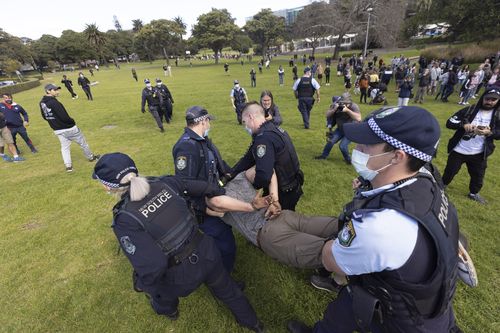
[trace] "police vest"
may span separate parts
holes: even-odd
[[[355,199],[344,208],[344,212],[339,218],[339,231],[352,217],[353,213],[360,214],[386,209],[394,209],[416,220],[423,232],[427,233],[436,253],[436,259],[434,271],[430,273],[428,280],[424,282],[412,283],[401,279],[402,272],[411,272],[413,267],[418,265],[417,261],[426,260],[418,256],[419,241],[409,259],[401,268],[391,271],[385,271],[350,277],[350,283],[360,286],[378,299],[382,306],[382,314],[386,327],[390,325],[391,318],[407,325],[420,325],[424,319],[434,318],[441,315],[449,308],[456,287],[458,252],[458,219],[456,209],[449,201],[443,190],[433,181],[432,177],[426,174],[418,174],[417,179],[414,183],[389,192],[383,192],[367,198]]]
[[[303,174],[300,168],[299,160],[292,142],[288,134],[280,127],[275,126],[270,122],[267,124],[263,125],[263,132],[268,132],[272,135],[278,136],[283,144],[283,149],[275,153],[275,163],[274,167],[277,177],[279,190],[283,192],[287,192],[292,190],[303,184]]]
[[[149,106],[156,106],[160,105],[160,94],[158,89],[154,87],[150,90],[148,88],[144,88],[143,90],[143,94],[145,95]]]
[[[312,78],[310,77],[302,77],[297,87],[298,97],[312,97],[314,94],[315,90],[312,84]]]
[[[187,214],[187,205],[184,199],[175,191],[165,183],[155,178],[149,178],[150,190],[149,194],[143,199],[139,201],[131,201],[127,199],[119,202],[115,207],[113,211],[115,219],[120,214],[125,214],[132,218],[141,225],[144,230],[151,236],[166,255],[168,255],[180,248],[186,241],[195,229],[196,221],[192,214]]]
[[[233,96],[236,105],[243,104],[245,103],[245,95],[243,91],[243,89],[239,88],[241,89],[233,89]]]

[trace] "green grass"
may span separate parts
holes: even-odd
[[[110,331],[187,332],[244,332],[235,323],[229,311],[212,298],[205,286],[180,302],[181,317],[175,323],[155,315],[143,295],[135,293],[131,287],[131,267],[123,255],[117,255],[117,242],[110,228],[113,200],[90,178],[93,163],[87,162],[77,145],[73,149],[74,173],[65,174],[59,142],[40,115],[38,103],[43,94],[42,87],[14,95],[15,100],[27,109],[31,117],[30,136],[41,153],[35,155],[25,154],[26,162],[18,164],[0,163],[0,186],[3,204],[0,235],[0,324],[0,332],[106,332]],[[271,69],[257,75],[257,88],[250,88],[249,70],[256,66],[256,56],[253,65],[230,62],[229,75],[225,75],[221,64],[194,61],[192,69],[183,60],[180,67],[172,67],[173,77],[164,79],[174,96],[174,120],[162,135],[151,116],[140,112],[140,96],[144,78],[162,77],[161,62],[134,64],[140,80],[137,84],[132,78],[129,65],[123,65],[121,70],[102,67],[93,79],[101,82],[92,89],[96,101],[87,102],[80,88],[74,87],[81,98],[73,101],[63,87],[60,98],[85,135],[92,149],[98,153],[119,151],[132,155],[143,175],[173,174],[172,147],[181,134],[185,124],[183,115],[187,107],[197,104],[207,107],[218,119],[212,123],[211,137],[229,164],[235,163],[247,147],[251,139],[237,122],[230,104],[229,94],[234,79],[239,79],[251,99],[258,99],[261,89],[271,89],[284,119],[283,126],[293,138],[306,178],[303,196],[297,210],[307,214],[336,215],[352,195],[351,180],[355,175],[354,170],[343,163],[338,147],[334,147],[328,160],[318,161],[312,159],[321,152],[324,144],[324,114],[332,95],[342,93],[341,80],[335,76],[331,86],[321,88],[322,101],[313,108],[310,131],[305,131],[291,90],[292,76],[287,64],[287,57],[273,62]],[[482,195],[490,201],[486,208],[466,199],[468,176],[464,168],[449,187],[448,193],[458,209],[462,230],[469,238],[480,281],[478,289],[469,289],[459,284],[455,300],[456,316],[464,332],[498,332],[500,327],[498,319],[499,249],[496,234],[499,208],[498,189],[500,155],[497,151],[490,159]],[[307,282],[310,272],[286,267],[270,259],[237,234],[238,248],[235,278],[247,281],[246,293],[270,332],[285,332],[285,320],[299,318],[310,324],[319,319],[333,296],[313,289]],[[442,171],[446,162],[446,143],[453,132],[444,128],[445,120],[458,108],[455,94],[448,105],[426,99],[424,106],[434,113],[443,127],[442,138],[436,164]],[[279,87],[277,71],[279,60],[286,69],[286,87]],[[46,82],[59,82],[62,74],[46,75]],[[397,102],[392,86],[387,95],[390,103]],[[362,114],[366,115],[376,107],[361,105]],[[76,83],[76,73],[66,73]],[[102,129],[106,125],[116,125],[114,129]],[[26,152],[27,148],[21,140],[20,148]]]

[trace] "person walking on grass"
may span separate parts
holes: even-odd
[[[28,135],[26,129],[29,125],[29,119],[28,114],[21,105],[18,104],[13,101],[12,94],[8,93],[4,93],[2,96],[3,101],[0,104],[0,113],[4,112],[6,123],[12,135],[17,154],[20,154],[20,151],[18,147],[16,137],[18,133],[26,143],[30,149],[33,154],[38,152]]]
[[[40,102],[40,108],[43,119],[47,121],[49,125],[53,130],[60,142],[63,161],[67,172],[72,172],[73,170],[70,147],[72,142],[77,143],[82,149],[89,162],[93,162],[99,159],[100,155],[92,153],[81,130],[77,126],[74,120],[70,117],[62,103],[57,100],[61,87],[56,86],[53,84],[47,84],[45,87],[45,94]]]

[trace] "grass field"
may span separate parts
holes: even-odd
[[[117,242],[110,228],[113,200],[90,177],[94,163],[88,163],[78,146],[73,146],[73,174],[66,174],[62,161],[59,142],[41,116],[38,105],[44,89],[38,88],[15,95],[14,99],[30,113],[29,134],[40,152],[36,155],[25,153],[25,163],[0,163],[0,185],[4,210],[1,216],[0,243],[0,332],[244,332],[236,324],[228,310],[217,303],[204,286],[180,303],[180,317],[175,323],[154,314],[144,295],[136,293],[131,289],[131,268],[124,255],[117,253]],[[173,77],[164,79],[174,97],[174,121],[160,134],[151,115],[140,113],[140,96],[144,78],[162,77],[161,62],[134,64],[140,79],[137,84],[132,78],[129,64],[119,70],[102,66],[92,79],[100,82],[92,88],[95,100],[89,103],[79,87],[74,87],[80,98],[73,101],[64,87],[59,98],[82,129],[93,151],[100,153],[120,151],[132,155],[143,175],[173,174],[172,147],[182,132],[185,123],[183,115],[187,107],[200,104],[217,116],[210,134],[228,164],[234,164],[247,148],[250,138],[238,123],[230,105],[229,93],[234,79],[239,79],[251,99],[258,99],[261,89],[271,89],[284,119],[283,126],[293,138],[305,175],[304,195],[297,210],[307,214],[336,215],[352,195],[350,183],[356,172],[343,162],[337,146],[329,158],[322,161],[312,160],[323,149],[325,129],[324,113],[332,96],[341,94],[341,80],[335,76],[332,85],[321,87],[321,102],[313,108],[310,131],[304,130],[291,88],[292,75],[286,59],[272,61],[271,69],[257,75],[257,88],[250,88],[249,70],[257,65],[255,56],[253,64],[230,62],[229,75],[225,75],[221,65],[194,62],[192,68],[184,61],[172,69]],[[468,176],[464,168],[447,190],[459,212],[461,229],[469,238],[480,282],[477,289],[467,289],[460,282],[455,299],[456,316],[464,332],[499,332],[499,260],[498,229],[500,152],[490,158],[482,194],[490,203],[486,207],[466,199]],[[270,333],[284,332],[287,319],[298,318],[311,325],[320,318],[329,301],[335,296],[314,289],[308,284],[309,271],[288,268],[270,259],[237,234],[238,248],[235,277],[246,282],[246,293]],[[443,128],[439,154],[435,163],[442,171],[446,162],[446,143],[453,132],[444,128],[445,120],[459,108],[455,94],[448,105],[426,99],[424,106],[435,114]],[[286,71],[284,88],[278,85],[277,69],[281,62]],[[397,103],[392,81],[387,96],[390,104]],[[61,73],[47,75],[44,83],[61,81]],[[376,108],[362,104],[363,116]],[[76,83],[77,72],[67,74]],[[29,151],[20,138],[21,151]]]

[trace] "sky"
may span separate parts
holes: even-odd
[[[77,1],[57,0],[46,1],[34,0],[10,0],[2,1],[1,10],[3,14],[0,20],[0,28],[12,35],[19,37],[27,37],[33,39],[39,39],[44,33],[59,37],[62,31],[68,29],[80,32],[84,30],[85,24],[96,23],[100,31],[114,30],[113,16],[116,15],[123,29],[127,30],[132,28],[132,19],[141,19],[145,25],[154,19],[172,19],[177,16],[182,17],[187,26],[189,37],[191,28],[196,22],[199,15],[209,12],[212,8],[227,9],[236,20],[235,23],[239,26],[245,25],[245,18],[252,16],[264,8],[275,10],[298,7],[309,4],[311,0],[252,0],[248,1],[222,0],[217,1],[211,0],[178,0],[174,1],[162,0],[151,1],[129,0],[116,1],[96,0],[81,0]]]

